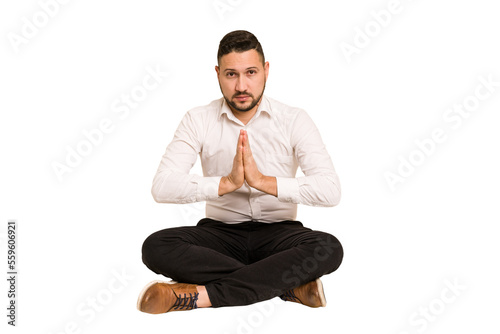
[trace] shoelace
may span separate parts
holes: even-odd
[[[288,290],[280,296],[281,299],[285,301],[290,301],[297,302],[301,303],[300,299],[297,297],[296,296],[293,290],[292,288],[292,290]]]
[[[177,301],[174,303],[173,308],[175,310],[187,310],[196,309],[197,307],[197,302],[199,293],[189,293],[189,298],[186,293],[185,295],[184,293],[183,297],[181,293],[177,298]]]

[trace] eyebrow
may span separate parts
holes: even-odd
[[[250,70],[252,69],[259,70],[258,67],[254,66],[252,67],[247,68],[244,70]],[[233,71],[237,72],[237,70],[236,69],[228,68],[229,69],[225,69],[224,72],[231,71]]]

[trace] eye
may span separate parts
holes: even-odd
[[[226,75],[228,77],[234,77],[236,74],[233,72],[227,72]]]
[[[252,75],[256,74],[256,71],[254,70],[250,70],[249,69],[248,74]]]

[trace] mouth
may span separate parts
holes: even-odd
[[[250,99],[250,96],[246,95],[240,95],[233,98],[240,102],[244,102]]]

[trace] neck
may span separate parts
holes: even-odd
[[[235,117],[239,120],[245,125],[251,120],[256,113],[260,104],[262,100],[263,96],[262,95],[259,101],[255,106],[255,107],[248,111],[244,112],[236,110],[230,105],[228,103],[228,105],[232,112]]]

